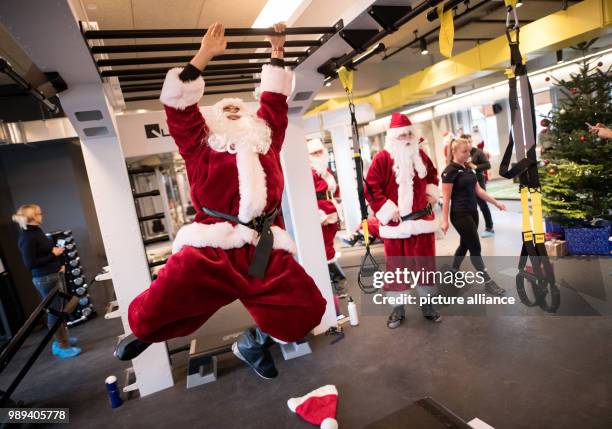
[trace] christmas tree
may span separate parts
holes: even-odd
[[[553,146],[542,152],[540,168],[544,212],[548,218],[565,225],[570,225],[598,218],[612,219],[612,141],[600,138],[590,133],[586,123],[612,125],[612,90],[611,67],[603,68],[603,64],[597,60],[582,62],[579,73],[571,74],[569,80],[556,80],[556,85],[563,96],[551,113],[549,118],[551,122],[548,139]]]

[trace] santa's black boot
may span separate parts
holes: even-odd
[[[132,334],[130,334],[121,340],[117,346],[115,350],[114,355],[120,360],[125,361],[134,359],[150,346],[152,344],[141,340]]]
[[[274,340],[267,334],[263,332],[258,326],[248,329],[242,333],[238,339],[232,346],[232,351],[236,357],[244,362],[256,372],[256,374],[265,379],[272,379],[278,376],[278,372],[274,364],[274,361],[268,349],[274,344]]]
[[[441,322],[441,316],[434,308],[432,304],[428,303],[421,305],[421,309],[423,313],[423,317],[432,322],[437,323]]]
[[[328,268],[332,281],[336,281],[338,282],[345,281],[346,277],[342,269],[338,263],[339,262],[331,262],[329,263],[328,264]]]

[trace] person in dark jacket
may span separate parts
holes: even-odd
[[[476,172],[476,176],[478,183],[482,189],[486,191],[486,183],[485,172],[491,168],[491,165],[489,159],[484,151],[474,146],[473,144],[471,135],[467,134],[464,134],[459,138],[468,140],[470,144],[470,159],[467,165]],[[477,196],[477,202],[485,221],[485,230],[481,233],[481,237],[485,238],[494,236],[494,226],[490,209],[487,202]]]
[[[55,287],[59,285],[61,291],[65,291],[64,268],[61,257],[65,249],[61,247],[55,247],[51,240],[45,234],[40,227],[42,223],[42,212],[40,206],[33,204],[28,204],[20,207],[13,217],[13,221],[20,225],[19,248],[22,259],[26,267],[31,271],[33,283],[43,300]],[[56,333],[56,339],[52,344],[52,353],[61,358],[68,358],[76,356],[81,353],[81,349],[75,346],[77,339],[69,337],[66,324],[62,323]],[[61,299],[55,298],[50,307],[61,312],[62,309]],[[49,312],[48,317],[48,327],[51,328],[55,324],[57,317]]]

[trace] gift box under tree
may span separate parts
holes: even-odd
[[[597,227],[593,228],[583,227],[578,227],[576,228],[565,228],[565,237],[568,244],[568,253],[571,255],[610,255],[610,246],[609,241],[610,231],[610,227]]]

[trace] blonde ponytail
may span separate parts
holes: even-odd
[[[19,225],[20,229],[27,229],[27,225],[35,220],[37,210],[40,211],[40,207],[35,204],[27,204],[19,207],[16,213],[12,216],[12,220]]]
[[[449,145],[449,149],[447,159],[447,165],[453,162],[454,154],[458,147],[463,144],[468,145],[470,144],[469,140],[468,140],[464,138],[459,138],[457,139],[453,139]]]

